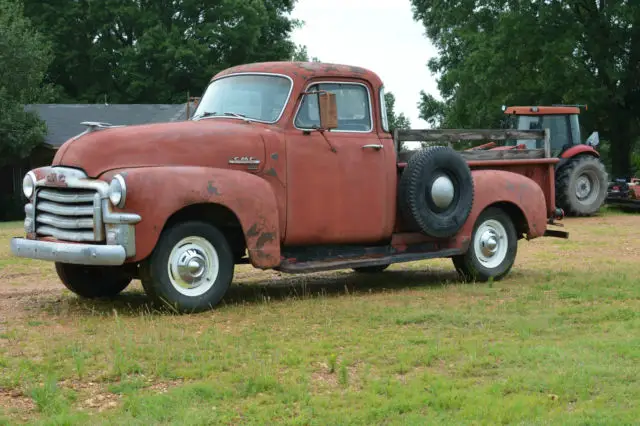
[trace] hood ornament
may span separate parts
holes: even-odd
[[[126,127],[125,125],[114,125],[109,123],[101,122],[86,121],[80,123],[88,128],[83,132],[73,137],[72,140],[75,140],[83,136],[83,135],[97,131],[113,128]]]

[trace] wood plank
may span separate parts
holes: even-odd
[[[426,130],[410,129],[408,130],[400,129],[395,130],[396,142],[417,141],[430,141],[455,142],[463,140],[470,141],[478,141],[482,140],[497,141],[511,139],[526,139],[543,140],[545,137],[545,131],[541,130],[525,130],[503,129],[442,129]]]
[[[461,151],[459,152],[464,159],[471,161],[496,160],[532,159],[538,159],[545,158],[545,151],[542,149],[534,149],[530,150],[524,149],[517,150],[512,150],[482,151]]]
[[[531,150],[521,149],[517,150],[513,150],[477,151],[457,151],[466,161],[481,161],[504,160],[522,160],[541,159],[546,158],[544,149],[535,149]],[[398,154],[398,163],[407,163],[411,157],[421,150],[413,150],[411,151],[403,151]]]

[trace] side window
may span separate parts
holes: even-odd
[[[385,98],[385,94],[384,85],[380,90],[380,94],[381,116],[381,121],[383,129],[385,132],[389,132],[389,125],[387,111],[387,107]]]
[[[336,98],[338,117],[338,126],[337,131],[370,132],[372,129],[372,120],[369,94],[366,87],[358,84],[348,83],[323,83],[312,85],[307,91],[327,91],[335,94]],[[315,94],[305,96],[295,120],[295,127],[302,129],[312,129],[320,126],[320,121],[318,105],[318,98]]]

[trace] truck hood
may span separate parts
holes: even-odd
[[[264,166],[265,148],[262,134],[273,131],[260,123],[253,122],[249,123],[233,119],[217,118],[203,120],[128,126],[98,130],[72,138],[60,147],[53,161],[53,165],[74,167],[84,170],[89,177],[97,177],[110,170],[124,168],[163,166],[173,165],[227,168],[231,159],[237,157],[248,157],[259,161]]]

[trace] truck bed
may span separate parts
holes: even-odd
[[[526,139],[545,140],[543,149],[521,149],[517,147],[502,149],[483,150],[484,145],[458,152],[469,162],[504,161],[524,160],[525,161],[551,159],[548,132],[535,130],[527,131],[514,130],[458,129],[418,130],[411,129],[407,130],[397,129],[394,136],[399,167],[405,167],[410,158],[414,155],[416,151],[403,149],[403,143],[408,142],[426,142],[440,144],[446,144],[455,149],[455,144],[462,141],[503,141],[509,139]],[[547,163],[546,160],[540,163]]]

